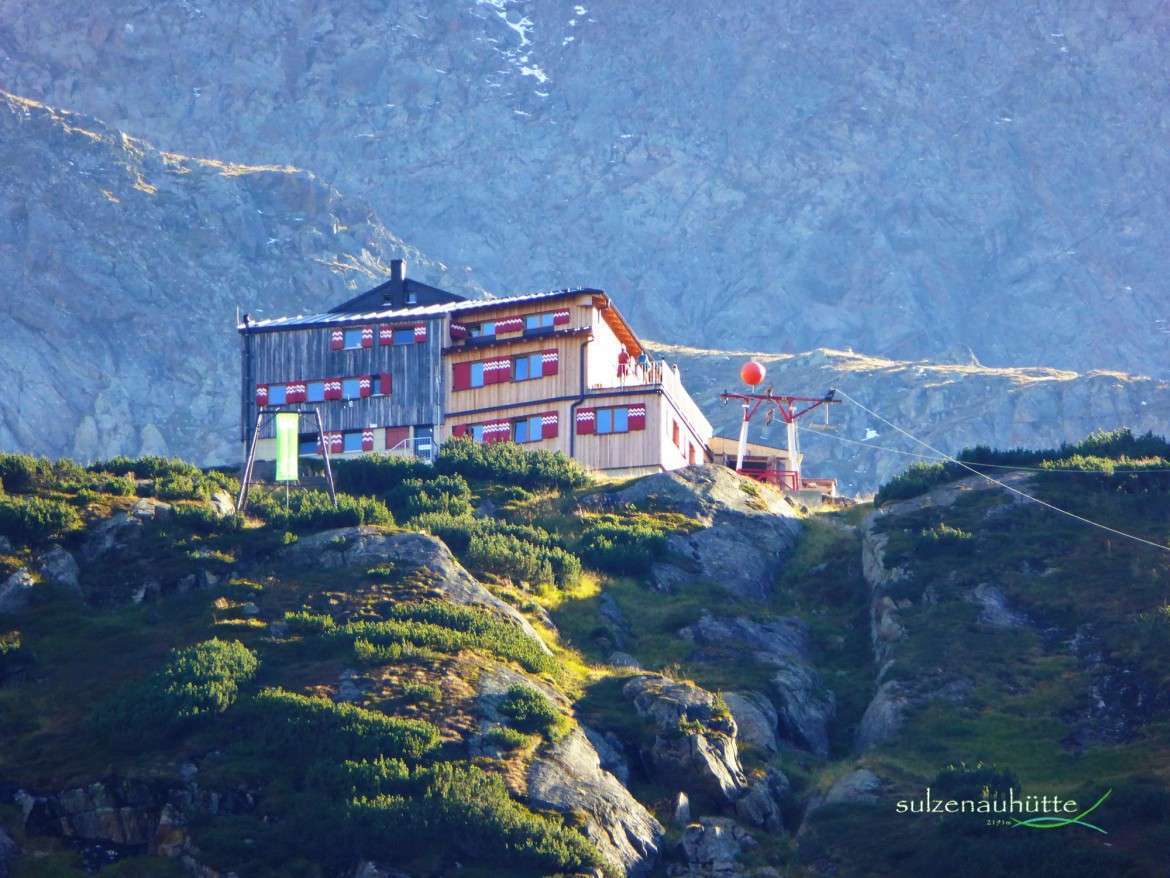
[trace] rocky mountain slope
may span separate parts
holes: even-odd
[[[656,355],[680,364],[682,377],[721,435],[737,436],[742,412],[735,404],[720,405],[718,393],[737,387],[739,366],[750,356],[767,366],[766,382],[778,393],[817,397],[836,387],[879,415],[950,455],[974,446],[1050,448],[1077,441],[1094,430],[1110,430],[1126,424],[1136,432],[1164,432],[1170,417],[1170,381],[1107,371],[1076,372],[1043,368],[990,368],[975,363],[950,365],[920,361],[896,361],[844,351],[823,349],[796,355],[758,354],[655,345]],[[801,421],[800,443],[806,458],[805,473],[837,477],[845,494],[867,493],[909,465],[934,454],[849,402],[832,406],[827,427],[820,410]],[[784,446],[784,424],[765,427],[758,416],[751,427],[751,440]]]
[[[1165,553],[1121,541],[971,480],[944,484],[875,509],[800,516],[770,490],[717,467],[693,467],[624,485],[595,485],[564,459],[533,460],[514,448],[455,443],[432,469],[389,459],[340,464],[341,509],[297,491],[290,505],[260,489],[244,518],[232,513],[230,477],[156,459],[112,462],[109,472],[0,456],[0,656],[0,873],[8,875],[282,875],[515,878],[549,874],[670,878],[810,878],[923,873],[1006,878],[1039,861],[1069,877],[1160,875],[1169,824],[1170,623],[1163,605],[1170,572]],[[1094,475],[1088,490],[1011,476],[1051,501],[1154,540],[1170,529],[1167,476],[1159,468],[1140,477]],[[895,802],[920,798],[926,787],[953,799],[1056,794],[1087,804],[1110,792],[1092,820],[1107,836],[1075,826],[1048,833],[987,824],[982,816],[899,814]],[[723,557],[753,551],[770,526],[778,549],[729,576]]]
[[[793,351],[846,346],[896,359],[965,362],[970,350],[985,364],[1116,370],[1166,376],[1167,302],[1166,150],[1162,148],[1170,86],[1156,72],[1170,49],[1170,26],[1155,4],[1107,3],[836,4],[683,0],[664,6],[599,0],[473,0],[384,4],[180,2],[166,5],[48,0],[31,10],[19,0],[0,1],[0,88],[90,115],[178,152],[243,163],[293,165],[370,204],[387,225],[500,293],[584,282],[612,290],[646,335],[700,347]]]
[[[13,390],[0,397],[0,446],[88,460],[120,453],[180,453],[203,462],[234,460],[238,455],[238,344],[234,327],[237,305],[254,313],[285,314],[339,300],[379,281],[393,256],[406,256],[418,273],[458,290],[472,291],[464,276],[455,277],[389,231],[360,200],[348,199],[310,173],[284,165],[242,165],[164,152],[96,121],[0,93],[0,261],[5,279],[0,305],[4,339],[0,362]]]

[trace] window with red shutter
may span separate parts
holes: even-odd
[[[330,341],[331,350],[342,350],[344,347],[344,334],[341,329],[331,330]]]
[[[366,326],[361,328],[361,347],[368,348],[373,346],[373,342],[374,332],[373,327]]]
[[[645,404],[636,404],[628,407],[628,416],[627,421],[629,430],[642,430],[645,428],[646,410]]]
[[[466,435],[469,426],[460,424],[452,426],[452,437],[462,437]]]
[[[392,382],[390,373],[381,373],[379,377],[379,390],[381,395],[386,396],[390,395],[391,393]]]
[[[471,363],[467,362],[463,363],[455,363],[452,367],[452,388],[456,391],[469,389],[471,385]]]
[[[578,409],[576,413],[576,430],[578,434],[593,434],[595,431],[595,411],[592,409]]]
[[[559,358],[558,350],[550,350],[542,352],[542,375],[547,377],[558,374]]]
[[[416,324],[413,329],[414,341],[416,343],[421,343],[427,341],[427,326],[424,322],[423,324]]]
[[[379,345],[382,346],[393,344],[393,327],[390,325],[384,324],[379,326]]]
[[[361,447],[363,452],[368,452],[373,450],[374,444],[374,432],[372,428],[368,428],[363,431],[361,441]]]
[[[262,406],[267,405],[268,399],[268,389],[267,385],[257,385],[255,398],[257,406]]]
[[[542,415],[542,429],[541,436],[543,439],[556,438],[558,435],[558,422],[559,420],[557,412],[550,412]]]
[[[359,378],[359,393],[360,397],[365,398],[371,396],[372,386],[371,376],[366,375]]]
[[[555,313],[554,316],[554,325],[560,325],[570,323],[570,315],[568,310],[563,310]]]

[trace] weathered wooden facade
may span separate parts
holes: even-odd
[[[377,451],[422,453],[456,435],[484,442],[513,441],[532,447],[560,450],[596,469],[625,474],[652,472],[708,461],[711,426],[685,390],[675,369],[647,358],[635,334],[603,290],[564,290],[498,299],[466,300],[423,285],[412,295],[399,262],[389,291],[365,293],[327,314],[244,323],[239,327],[243,338],[242,439],[248,440],[259,412],[290,405],[313,406],[320,410],[332,454]],[[256,454],[261,461],[272,457],[271,428],[266,428]],[[302,453],[315,453],[315,438],[305,437]]]

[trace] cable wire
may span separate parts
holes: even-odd
[[[935,454],[968,470],[974,474],[1012,493],[1073,519],[1116,535],[1137,542],[1165,551],[1170,553],[1170,546],[1152,541],[1136,535],[1122,531],[1064,509],[1016,488],[982,472],[967,464],[943,452],[878,414],[847,394],[839,388],[834,388],[835,392],[849,402],[883,423]]]

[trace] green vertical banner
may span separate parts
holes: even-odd
[[[298,481],[298,447],[299,413],[283,412],[275,415],[276,472],[275,477],[276,481]]]

